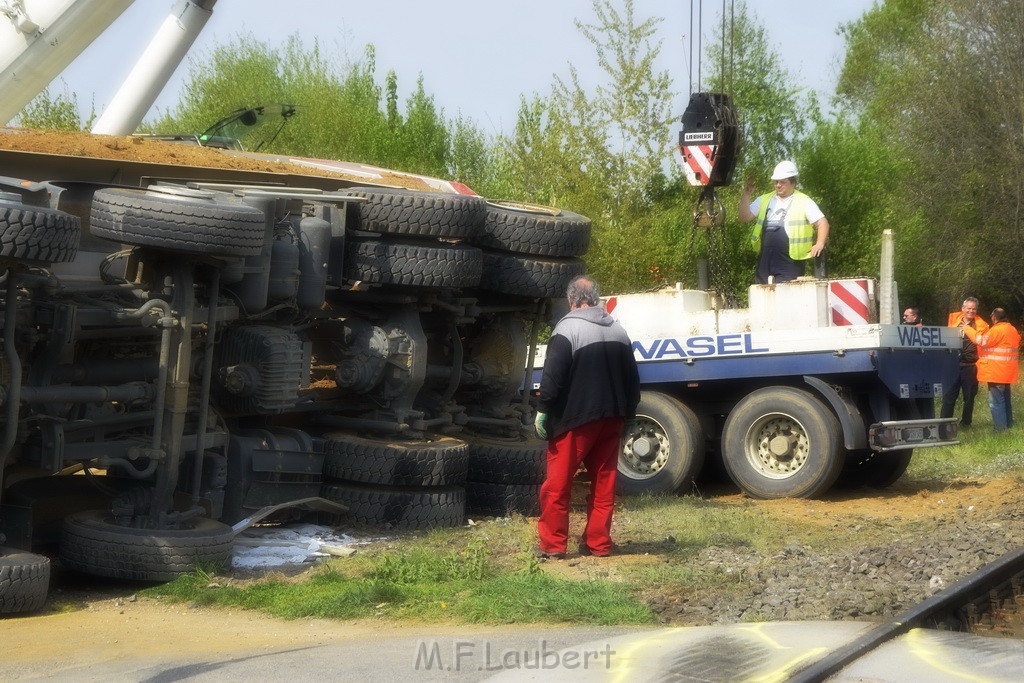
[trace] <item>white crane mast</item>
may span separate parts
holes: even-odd
[[[135,0],[0,0],[0,92],[4,93],[0,106],[0,125],[9,122],[42,91],[132,4]],[[171,11],[120,89],[94,126],[93,132],[107,134],[130,134],[136,129],[210,17],[216,0],[179,0],[172,7]]]

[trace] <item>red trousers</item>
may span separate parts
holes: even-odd
[[[547,452],[547,474],[540,491],[539,550],[548,553],[563,553],[567,551],[570,500],[572,481],[581,463],[585,466],[590,478],[590,491],[587,501],[587,522],[582,539],[593,555],[609,555],[612,549],[611,530],[614,502],[614,493],[621,436],[624,422],[623,418],[604,418],[573,429],[549,441]]]

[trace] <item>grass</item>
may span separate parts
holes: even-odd
[[[374,617],[395,620],[492,624],[509,623],[652,624],[657,619],[647,603],[652,594],[694,595],[704,591],[729,591],[744,580],[726,568],[704,567],[697,560],[698,553],[711,546],[745,549],[768,557],[793,542],[824,551],[852,541],[848,534],[836,534],[834,524],[805,524],[799,514],[786,521],[755,502],[723,502],[691,495],[647,495],[617,501],[616,532],[618,539],[629,539],[628,561],[608,565],[583,563],[572,570],[573,579],[559,576],[558,565],[542,567],[532,555],[536,533],[534,520],[519,518],[494,520],[478,525],[403,536],[362,549],[353,558],[333,559],[298,578],[274,576],[246,583],[199,572],[142,593],[157,598],[257,610],[287,618],[312,617],[335,619]],[[1024,482],[1024,424],[995,435],[983,391],[976,404],[974,426],[962,432],[959,446],[917,450],[906,479],[926,483],[964,478],[1007,476]],[[858,539],[866,542],[872,533],[883,539],[895,524],[913,524],[866,519],[858,528]]]
[[[160,586],[144,590],[141,594],[202,605],[230,606],[263,611],[284,618],[310,617],[336,619],[375,617],[424,621],[452,621],[489,624],[523,622],[607,624],[643,624],[652,622],[655,615],[622,585],[598,581],[576,581],[554,577],[540,571],[537,561],[522,553],[516,568],[503,567],[490,559],[483,537],[469,535],[459,551],[435,552],[436,538],[413,538],[402,544],[409,547],[397,553],[379,549],[354,568],[337,559],[315,569],[297,581],[274,577],[246,584],[225,583],[203,570]]]
[[[920,449],[916,451],[907,474],[910,478],[923,480],[944,479],[963,477],[990,477],[1024,472],[1024,422],[998,434],[993,431],[991,416],[987,403],[987,389],[983,384],[976,399],[971,428],[961,428],[959,436],[960,445],[946,448]],[[1014,387],[1012,398],[1017,414],[1024,403],[1024,389],[1019,386]],[[962,401],[958,401],[954,414],[959,416],[962,409]]]

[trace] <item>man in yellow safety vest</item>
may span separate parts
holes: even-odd
[[[829,223],[816,203],[809,197],[796,189],[798,172],[795,163],[787,160],[777,164],[771,177],[776,191],[762,195],[751,201],[756,183],[753,177],[748,177],[740,200],[739,213],[740,219],[747,222],[756,220],[751,233],[751,247],[759,253],[755,282],[759,284],[791,281],[804,274],[804,261],[822,255],[829,233]]]

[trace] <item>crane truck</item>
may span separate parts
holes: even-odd
[[[837,482],[882,487],[892,484],[907,470],[914,449],[956,444],[956,420],[934,418],[934,402],[958,373],[961,331],[942,327],[904,327],[896,325],[892,230],[885,232],[882,239],[881,278],[828,279],[822,261],[815,262],[815,276],[749,287],[749,308],[727,308],[728,294],[720,273],[711,272],[712,289],[688,290],[679,285],[652,292],[611,297],[604,304],[632,336],[643,391],[636,421],[624,436],[619,461],[618,490],[625,493],[668,492],[689,488],[709,457],[743,492],[757,498],[814,497],[827,491]],[[694,229],[719,233],[707,240],[712,263],[721,262],[725,214],[714,188],[730,184],[739,152],[739,132],[730,94],[709,92],[692,92],[679,135],[679,158],[688,184],[703,188],[693,213]]]
[[[327,163],[282,158],[288,171],[246,170],[242,152],[205,150],[227,161],[200,166],[19,151],[15,142],[28,132],[7,128],[0,137],[13,142],[0,150],[0,308],[3,312],[0,384],[0,614],[38,609],[46,600],[52,553],[67,570],[114,578],[158,581],[229,562],[236,533],[261,518],[312,509],[345,514],[348,521],[395,529],[425,529],[462,524],[466,515],[530,511],[544,473],[544,443],[527,434],[531,408],[523,388],[543,310],[582,269],[591,229],[588,218],[554,208],[487,201],[459,183],[352,164],[333,164],[334,173],[315,175],[307,169]],[[0,77],[7,105],[37,92],[129,3],[116,0],[19,0],[0,4]],[[130,86],[126,102],[97,123],[104,134],[129,134],[212,6],[209,0],[178,3],[136,71],[146,87]],[[146,146],[175,144],[139,138],[125,144]]]
[[[52,550],[66,569],[112,578],[163,580],[230,560],[235,533],[258,519],[299,509],[345,510],[348,519],[403,530],[459,525],[468,510],[484,514],[533,511],[544,472],[544,443],[527,436],[529,370],[544,359],[536,334],[568,282],[582,271],[591,228],[587,218],[559,209],[488,201],[459,183],[338,162],[283,159],[287,172],[239,168],[243,153],[223,150],[234,163],[198,166],[0,150],[0,266],[3,270],[3,353],[0,357],[0,613],[36,610],[46,601],[51,560],[33,550]],[[624,437],[619,482],[624,492],[675,491],[694,479],[707,456],[719,457],[744,492],[761,497],[819,495],[840,477],[883,486],[903,473],[913,448],[952,443],[956,425],[918,413],[919,402],[938,395],[960,340],[944,327],[902,331],[878,307],[873,279],[849,282],[816,280],[752,289],[750,309],[731,309],[706,291],[678,289],[609,298],[607,305],[631,333],[645,386],[636,428]],[[9,119],[130,3],[122,0],[18,0],[0,5],[0,77]],[[131,133],[215,3],[184,0],[173,11],[95,132]],[[834,288],[848,286],[864,301],[857,324],[837,325]],[[308,169],[327,165],[347,175],[313,175]],[[399,178],[419,189],[394,187]]]

